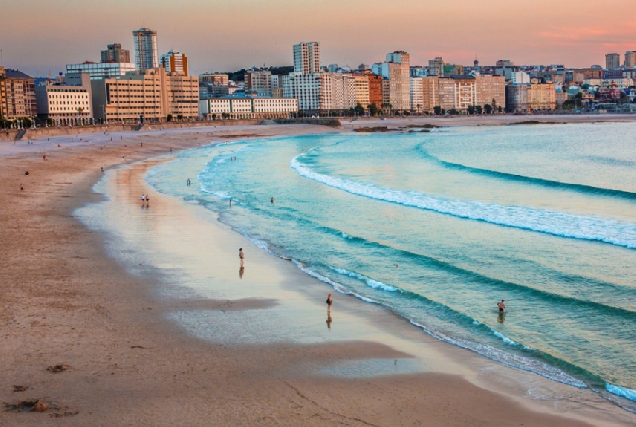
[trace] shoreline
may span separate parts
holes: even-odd
[[[39,398],[67,408],[49,412],[64,415],[66,425],[121,425],[140,421],[158,426],[187,421],[194,425],[209,424],[210,420],[237,425],[277,425],[283,423],[322,425],[346,421],[351,425],[413,425],[418,419],[432,425],[466,425],[468,420],[506,426],[510,419],[526,421],[526,425],[585,425],[568,418],[559,418],[538,403],[508,398],[486,389],[489,381],[467,371],[486,365],[479,356],[460,357],[466,365],[459,376],[430,373],[375,377],[371,379],[318,377],[286,372],[288,366],[314,360],[323,365],[328,361],[357,359],[372,354],[384,359],[408,354],[383,343],[349,341],[327,346],[320,344],[215,344],[197,339],[167,321],[161,313],[165,308],[152,292],[155,275],[131,275],[106,254],[102,234],[83,228],[71,214],[76,207],[102,199],[90,190],[100,177],[99,164],[121,165],[124,161],[138,161],[167,154],[168,147],[193,148],[211,137],[205,134],[177,141],[158,131],[153,135],[136,135],[102,151],[95,147],[74,147],[44,163],[37,151],[42,151],[37,142],[33,150],[2,157],[2,177],[15,189],[25,178],[16,172],[27,167],[31,171],[25,194],[4,193],[2,217],[7,225],[1,236],[9,249],[3,257],[3,334],[6,345],[0,351],[5,363],[0,383],[29,386],[25,393],[13,393],[7,387],[0,391],[0,401],[13,402],[24,397]],[[2,413],[0,419],[7,425],[45,425],[57,423],[47,414]],[[289,288],[299,276],[271,265],[290,265],[263,252],[261,268],[273,268],[271,275]],[[131,186],[144,186],[142,173],[125,176],[120,189],[137,203],[138,191],[129,192]],[[427,337],[417,340],[442,351],[430,360],[462,351]],[[276,307],[276,304],[235,299],[231,303],[244,311]],[[153,208],[158,204],[181,210],[180,202],[157,194],[153,196]],[[344,305],[361,318],[377,310],[349,301]],[[404,323],[384,310],[385,331]],[[46,373],[46,366],[60,363],[70,365],[69,371],[56,374]],[[255,127],[254,132],[278,135],[287,126]],[[205,310],[218,311],[220,301],[196,302]],[[406,325],[406,338],[424,334]],[[325,128],[306,126],[300,130],[313,134]],[[167,308],[173,310],[191,303],[187,299]],[[325,291],[323,284],[313,283],[320,293]],[[294,134],[301,126],[293,125],[288,131]],[[142,140],[145,149],[131,147]]]

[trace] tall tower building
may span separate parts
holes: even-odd
[[[139,30],[133,31],[136,65],[137,70],[142,71],[148,69],[157,68],[159,65],[159,61],[157,47],[157,32],[146,28],[140,28]]]
[[[107,45],[107,50],[101,50],[101,63],[130,63],[130,51],[128,50],[122,49],[121,44],[116,43]]]
[[[302,42],[293,46],[294,55],[294,73],[307,74],[316,73],[320,72],[320,51],[318,42]]]
[[[188,68],[187,55],[171,50],[169,52],[161,56],[160,61],[161,66],[165,68],[167,72],[177,72],[182,73],[186,76],[188,76]]]
[[[411,105],[410,98],[410,59],[409,54],[403,51],[396,51],[386,55],[386,61],[383,65],[383,69],[386,69],[386,76],[389,80],[389,102],[394,110],[398,110],[403,111],[410,110]]]
[[[619,67],[620,65],[620,54],[616,53],[609,53],[611,54],[606,54],[606,69],[609,70],[613,70]]]
[[[625,55],[625,61],[624,63],[625,67],[630,67],[628,68],[636,67],[636,51],[627,51]]]

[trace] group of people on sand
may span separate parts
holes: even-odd
[[[141,196],[142,205],[142,209],[144,207],[149,207],[149,195],[143,194]]]

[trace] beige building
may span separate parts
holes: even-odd
[[[471,106],[483,106],[487,104],[492,104],[494,99],[497,106],[506,107],[506,93],[505,78],[501,76],[479,76],[456,76],[448,78],[442,78],[435,76],[412,79],[421,81],[422,105],[421,111],[431,113],[437,105],[447,111],[453,109],[465,112]],[[412,83],[412,88],[419,88],[419,83]]]
[[[421,113],[423,110],[423,78],[419,77],[412,77],[410,80],[410,94],[411,110],[417,113]]]
[[[544,84],[531,84],[528,93],[528,103],[531,110],[552,110],[556,108],[556,96],[555,85],[552,83],[546,83]]]
[[[262,70],[251,70],[245,73],[245,84],[248,90],[252,90],[261,91],[271,95],[273,90],[272,83],[272,76],[270,71]]]
[[[255,97],[241,98],[227,97],[229,98],[214,98],[199,101],[200,114],[208,119],[220,119],[224,117],[235,119],[261,119],[286,118],[298,112],[298,103],[297,99],[291,98],[259,98]]]
[[[160,59],[160,65],[165,68],[168,73],[172,72],[176,72],[184,74],[186,76],[188,76],[188,64],[187,55],[171,50],[170,51],[162,55]]]
[[[201,83],[206,83],[222,85],[227,86],[229,85],[229,77],[227,74],[211,73],[206,73],[198,76]]]
[[[140,120],[151,120],[166,121],[169,114],[176,119],[180,116],[188,119],[198,117],[199,86],[197,78],[188,76],[178,73],[167,73],[163,66],[139,72],[129,73],[122,77],[92,80],[93,102],[93,108],[96,118],[128,122],[136,122]]]
[[[90,76],[87,72],[82,74],[66,75],[66,84],[54,84],[40,85],[35,87],[35,91],[38,117],[43,120],[51,119],[55,125],[81,125],[91,123],[93,117]]]
[[[475,75],[476,91],[476,101],[475,105],[483,107],[485,104],[493,105],[493,99],[495,102],[495,106],[505,108],[506,106],[506,84],[504,76],[492,75]]]
[[[389,81],[389,102],[392,110],[407,111],[411,110],[410,81],[410,59],[409,54],[403,51],[396,51],[386,55],[386,61],[382,67],[382,72],[383,76],[387,77]]]
[[[609,53],[611,54],[606,54],[606,69],[609,70],[613,70],[619,67],[620,67],[620,54],[618,53]]]
[[[625,59],[624,63],[625,67],[629,68],[636,67],[636,51],[627,51],[625,55]]]
[[[370,89],[369,76],[362,74],[355,74],[353,75],[355,90],[355,104],[360,105],[366,110],[370,104]]]
[[[355,107],[356,103],[356,93],[354,77],[346,74],[321,72],[308,74],[291,73],[287,76],[283,76],[283,96],[286,98],[296,98],[298,101],[298,108],[302,111],[315,112],[315,113],[331,111],[348,110]]]
[[[31,77],[17,70],[0,68],[0,73],[5,77],[0,77],[0,97],[3,101],[0,105],[0,116],[7,120],[12,120],[20,118],[28,118],[37,115],[36,102],[34,87],[34,79]]]

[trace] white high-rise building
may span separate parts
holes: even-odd
[[[511,75],[511,83],[514,84],[530,84],[531,82],[530,75],[527,73],[519,71],[520,72],[512,72]]]
[[[294,59],[294,73],[307,74],[316,73],[320,72],[320,51],[318,42],[302,42],[293,46]]]
[[[157,46],[157,32],[146,28],[141,28],[138,30],[133,31],[134,41],[135,57],[137,70],[142,71],[159,67],[159,60]]]

